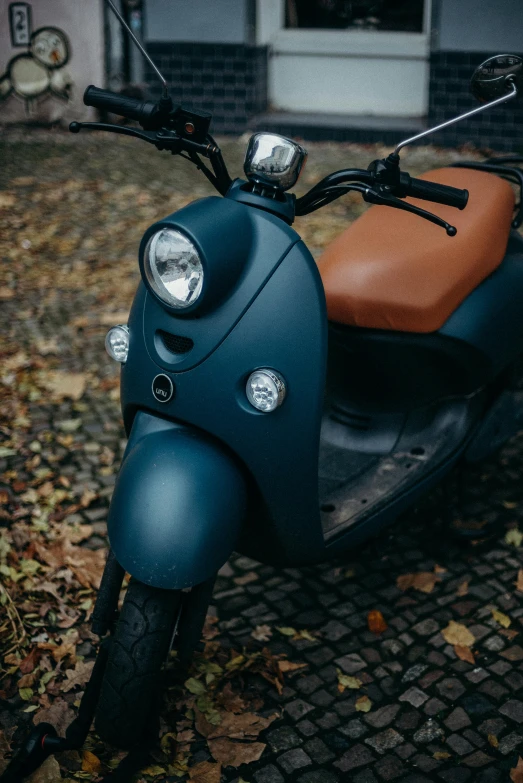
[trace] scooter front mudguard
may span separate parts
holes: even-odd
[[[235,546],[245,513],[247,496],[244,478],[238,466],[220,444],[196,429],[162,419],[144,412],[137,412],[115,488],[108,517],[108,532],[112,550],[121,566],[135,578],[152,586],[168,589],[183,589],[200,583],[213,575],[226,561]]]

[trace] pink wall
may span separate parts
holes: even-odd
[[[60,120],[65,124],[74,119],[94,119],[94,114],[82,104],[82,96],[86,86],[90,84],[105,87],[104,66],[103,18],[102,0],[28,0],[32,15],[32,32],[47,26],[59,28],[67,37],[70,48],[69,61],[61,68],[53,69],[48,72],[51,77],[49,84],[60,91],[65,85],[70,84],[69,99],[63,100],[52,95],[49,90],[28,100],[11,93],[6,99],[1,97],[9,87],[10,80],[1,78],[6,72],[13,57],[28,51],[30,47],[13,47],[10,42],[9,11],[10,0],[0,0],[0,123],[23,122],[28,120],[44,122]],[[37,65],[38,73],[44,86],[46,81],[45,69]]]

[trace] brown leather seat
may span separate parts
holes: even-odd
[[[362,327],[417,332],[430,332],[439,329],[465,297],[501,263],[505,253],[514,209],[514,195],[510,184],[494,175],[469,169],[443,168],[428,172],[422,178],[470,191],[468,206],[462,210],[415,199],[408,199],[411,203],[433,212],[459,229],[456,237],[449,237],[444,229],[416,216],[393,208],[374,205],[328,246],[318,262],[326,294],[329,320]]]

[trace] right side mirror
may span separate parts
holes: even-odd
[[[489,102],[510,94],[513,85],[519,92],[523,87],[523,59],[516,55],[497,55],[488,59],[476,68],[471,80],[471,92],[478,101],[482,103]]]

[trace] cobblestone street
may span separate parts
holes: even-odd
[[[212,603],[220,645],[238,652],[267,650],[304,666],[286,674],[281,694],[268,678],[243,675],[245,691],[262,700],[261,714],[279,716],[258,738],[268,745],[258,761],[238,767],[223,766],[222,783],[379,783],[385,781],[466,783],[503,783],[523,753],[523,594],[515,585],[523,567],[523,551],[519,529],[523,530],[523,434],[519,434],[494,458],[439,488],[375,540],[346,560],[308,568],[279,570],[236,555],[220,571]],[[20,393],[26,409],[18,428],[8,406],[0,435],[9,448],[0,452],[0,490],[13,503],[19,483],[31,482],[34,455],[60,474],[72,494],[92,493],[92,503],[79,503],[60,523],[91,526],[82,546],[94,552],[107,548],[105,516],[125,442],[118,401],[117,369],[104,352],[103,343],[108,326],[120,322],[128,310],[138,278],[136,249],[147,225],[193,198],[209,194],[206,183],[182,161],[175,161],[126,140],[85,139],[75,148],[69,138],[32,135],[26,140],[11,134],[1,147],[0,216],[3,233],[0,290],[1,332],[8,369],[0,370],[7,407]],[[298,224],[315,253],[363,209],[358,199],[353,197]],[[377,148],[311,143],[306,186],[334,167],[369,163]],[[35,377],[49,370],[86,374],[85,392],[77,399],[51,400],[17,375],[33,362]],[[33,715],[14,686],[0,693],[0,726],[16,745]],[[464,493],[468,522],[488,523],[491,536],[484,542],[459,542],[449,527],[463,510],[455,499]],[[414,175],[467,154],[423,148],[409,152],[406,168]],[[470,645],[450,644],[442,634],[452,621],[466,627],[475,639]],[[78,654],[92,660],[94,647],[82,614]],[[191,745],[191,765],[211,758],[204,740],[197,737]],[[238,170],[244,145],[228,139],[223,152]],[[369,612],[382,612],[385,630],[369,631]],[[74,762],[60,771],[64,779],[80,780],[82,773]],[[156,773],[136,780],[176,781],[188,778]],[[397,579],[418,574],[430,575],[424,584]],[[71,707],[79,693],[62,695]],[[0,524],[8,529],[11,522],[5,514]],[[19,438],[11,451],[9,437]]]

